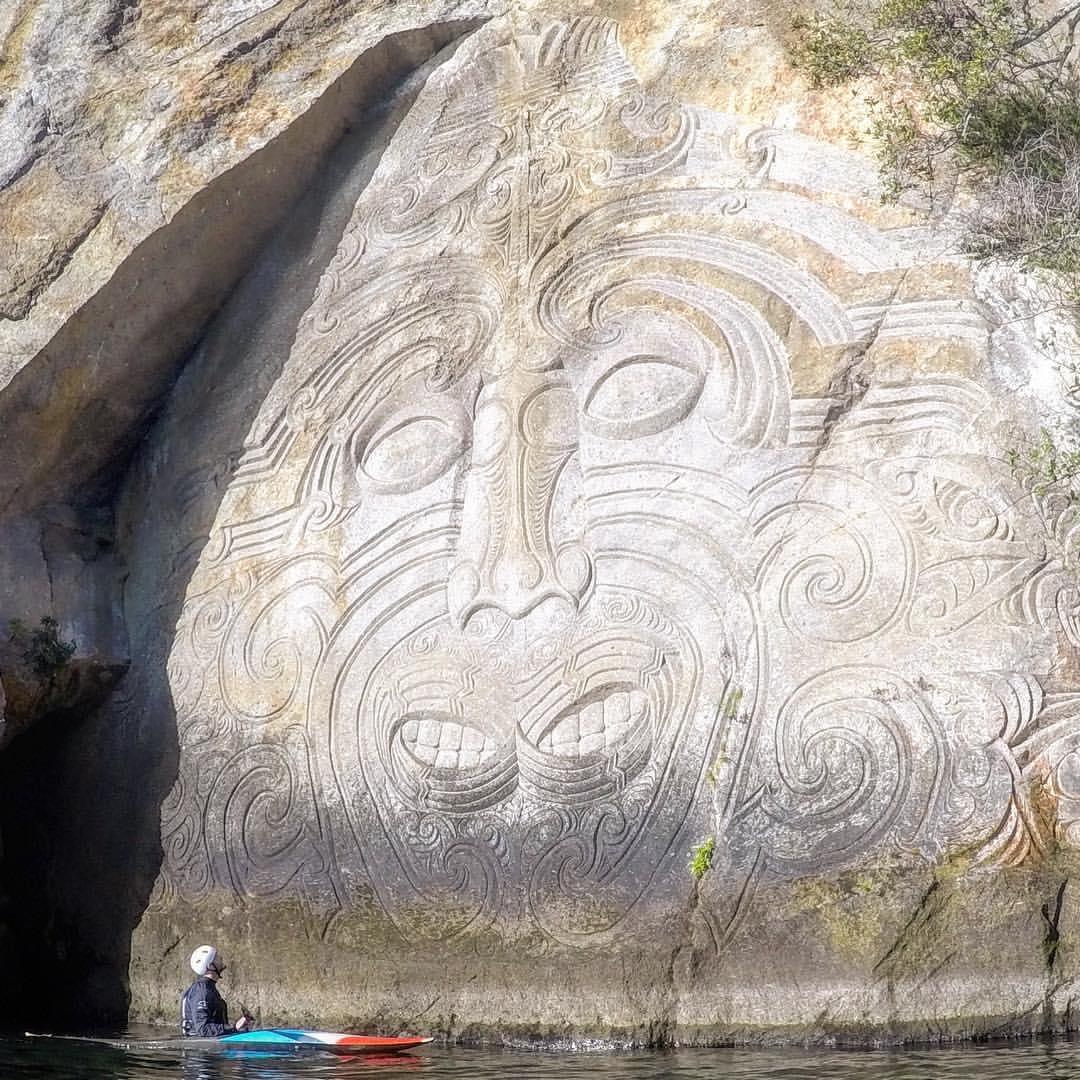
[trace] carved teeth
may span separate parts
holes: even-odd
[[[623,692],[616,692],[605,702],[606,712],[609,716],[613,726],[628,726],[630,722],[630,694]],[[644,699],[644,694],[640,694],[641,698]]]
[[[590,699],[563,714],[539,740],[538,749],[544,753],[568,759],[577,759],[599,751],[612,750],[631,729],[645,721],[649,712],[648,696],[642,689],[613,689],[603,697],[589,695]],[[403,722],[400,731],[401,744],[418,764],[442,770],[459,770],[480,766],[497,752],[497,744],[478,729],[441,716],[411,716]]]
[[[476,766],[491,756],[496,750],[496,745],[475,728],[462,725],[452,720],[426,717],[421,719],[408,719],[401,727],[401,739],[409,753],[422,764],[441,769],[461,769]]]
[[[644,720],[648,711],[648,698],[645,692],[639,689],[627,690],[615,690],[602,699],[594,700],[576,710],[566,714],[539,740],[538,747],[543,752],[564,757],[580,757],[602,749],[610,749],[618,743],[630,728]]]
[[[603,701],[595,701],[586,706],[579,714],[579,731],[581,737],[591,736],[603,733],[605,717],[605,705]]]
[[[440,742],[441,728],[443,726],[433,719],[425,719],[419,722],[419,727],[416,739],[418,745],[428,748],[438,748]]]
[[[462,749],[466,751],[478,751],[482,750],[486,741],[482,733],[475,729],[466,727],[462,729]]]
[[[578,714],[572,714],[564,719],[553,732],[551,740],[555,747],[576,746],[580,737]]]

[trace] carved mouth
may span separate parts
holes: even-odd
[[[408,806],[461,814],[491,807],[519,791],[542,803],[568,806],[588,803],[618,793],[647,767],[658,741],[666,746],[681,665],[678,653],[643,635],[604,626],[557,649],[537,652],[531,673],[514,680],[500,651],[491,652],[491,666],[477,664],[477,654],[457,655],[455,648],[431,650],[394,669],[393,687],[381,695],[375,727],[384,733],[377,743],[387,774]]]
[[[498,804],[511,795],[517,784],[517,764],[512,744],[501,743],[472,726],[461,723],[448,714],[425,712],[407,714],[395,724],[390,746],[390,771],[399,789],[413,804],[452,813],[469,814]]]
[[[622,686],[610,686],[589,695],[563,711],[555,718],[537,741],[537,750],[559,757],[580,759],[600,751],[612,751],[633,727],[640,725],[648,714],[649,705],[646,693],[638,687]]]
[[[621,682],[603,685],[577,698],[547,723],[534,744],[519,730],[517,753],[521,786],[547,802],[566,805],[588,803],[618,792],[644,768],[652,753],[654,721],[662,707],[654,694],[637,683]]]

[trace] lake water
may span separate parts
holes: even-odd
[[[1080,1077],[1080,1041],[1027,1042],[926,1049],[866,1051],[847,1050],[689,1049],[666,1052],[612,1053],[559,1053],[552,1051],[499,1051],[458,1048],[427,1048],[416,1054],[377,1059],[347,1058],[318,1054],[262,1057],[248,1053],[235,1057],[188,1050],[141,1052],[55,1040],[10,1037],[0,1039],[0,1079],[5,1080],[280,1080],[331,1078],[335,1080],[391,1080],[408,1075],[421,1080],[648,1080],[667,1078],[674,1080],[906,1080],[1062,1080]],[[146,1037],[161,1037],[160,1030],[150,1029]]]

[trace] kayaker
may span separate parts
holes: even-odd
[[[198,977],[181,997],[181,1026],[184,1036],[215,1037],[244,1030],[250,1021],[244,1015],[234,1024],[229,1024],[226,1004],[220,995],[215,984],[226,967],[215,947],[210,945],[201,945],[190,956],[190,966]]]

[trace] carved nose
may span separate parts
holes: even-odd
[[[527,551],[519,550],[505,554],[495,562],[492,574],[493,593],[501,597],[527,599],[543,581],[544,570],[539,559]]]
[[[559,503],[566,500],[566,484],[575,482],[567,465],[578,446],[576,401],[561,372],[530,373],[514,372],[486,385],[478,401],[474,424],[472,461],[465,487],[465,503],[455,562],[449,577],[447,595],[450,613],[461,627],[475,611],[491,606],[518,620],[546,599],[559,596],[578,609],[592,582],[592,560],[577,535],[566,535],[566,522],[557,520]]]
[[[558,596],[578,609],[592,582],[592,559],[582,544],[570,542],[559,549],[554,560],[554,572],[546,570],[540,559],[528,553],[520,552],[502,558],[495,563],[487,588],[472,560],[459,558],[452,569],[448,585],[448,601],[451,614],[459,626],[463,626],[474,612],[487,607],[498,609],[514,619],[524,618],[545,599]]]

